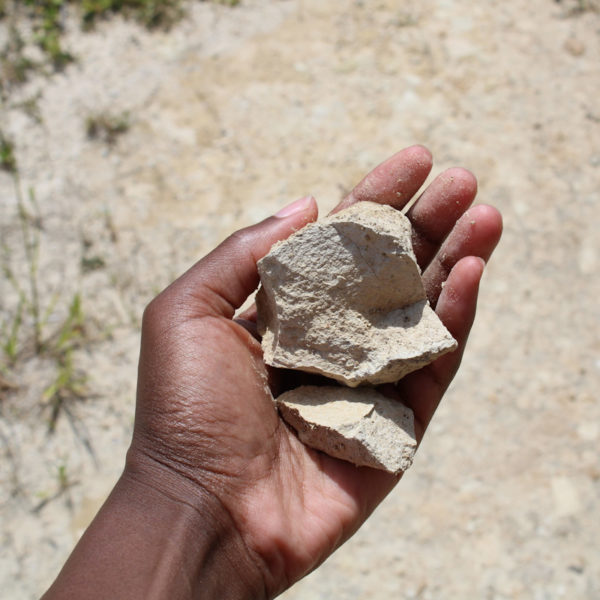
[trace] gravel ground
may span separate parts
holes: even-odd
[[[39,293],[48,333],[65,321],[70,303],[79,293],[84,317],[83,340],[72,354],[74,373],[85,375],[81,399],[66,397],[53,434],[48,434],[49,411],[41,399],[58,372],[56,359],[27,352],[28,319],[22,326],[20,358],[6,372],[1,391],[0,587],[9,599],[37,598],[50,582],[121,471],[131,429],[141,312],[151,296],[234,229],[267,216],[295,197],[314,193],[324,214],[370,168],[400,148],[417,142],[429,146],[435,158],[434,176],[448,166],[463,165],[479,176],[481,200],[499,207],[505,218],[505,236],[484,277],[476,326],[461,371],[437,415],[410,471],[359,533],[312,574],[283,595],[284,599],[485,598],[600,598],[600,459],[599,245],[596,231],[600,210],[600,16],[593,3],[514,0],[473,3],[445,0],[378,1],[244,0],[235,8],[196,2],[185,19],[169,32],[150,32],[116,18],[85,34],[70,19],[66,42],[80,60],[52,78],[37,77],[16,92],[2,110],[0,125],[14,139],[22,196],[33,190],[40,215],[31,227],[39,242]],[[14,179],[0,171],[0,233],[4,260],[20,282],[28,280],[29,264],[23,245]],[[129,127],[111,144],[86,136],[86,123],[103,115],[123,115]],[[19,299],[13,284],[0,279],[0,323],[13,323]],[[38,120],[16,105],[39,94]]]

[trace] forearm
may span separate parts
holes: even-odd
[[[180,491],[170,493],[168,480],[162,490],[147,486],[142,479],[126,471],[117,484],[105,504],[81,539],[55,582],[45,595],[44,600],[72,598],[156,599],[168,598],[173,600],[214,598],[255,599],[266,597],[259,567],[253,561],[233,525],[214,500],[201,493],[194,494],[192,501],[182,503]]]

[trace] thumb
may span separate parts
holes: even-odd
[[[306,196],[295,201],[274,215],[255,225],[236,231],[214,250],[198,262],[161,294],[169,296],[169,300],[182,309],[184,318],[191,318],[210,315],[232,318],[235,312],[256,288],[258,283],[257,261],[267,254],[274,243],[287,237],[308,223],[316,220],[318,213],[316,201],[312,196]]]

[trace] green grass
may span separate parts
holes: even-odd
[[[24,83],[27,79],[30,73],[36,69],[38,65],[24,54],[26,43],[21,34],[15,25],[14,20],[9,25],[7,32],[7,37],[4,45],[0,50],[0,91],[4,95],[9,91],[11,87]]]
[[[17,167],[14,151],[14,144],[0,129],[0,169],[15,174]]]
[[[66,403],[73,400],[85,398],[87,394],[85,386],[86,376],[75,368],[73,357],[74,350],[80,346],[84,340],[84,326],[85,320],[82,308],[80,294],[75,294],[69,307],[68,315],[57,334],[46,343],[46,352],[55,360],[56,368],[56,375],[54,381],[45,389],[43,397],[50,409],[50,414],[48,423],[50,431],[54,431],[59,416]]]
[[[45,388],[42,400],[49,411],[49,429],[54,430],[59,417],[64,411],[70,419],[70,401],[87,397],[86,376],[75,365],[75,350],[91,343],[86,334],[81,295],[75,294],[63,311],[68,314],[57,327],[50,327],[49,319],[63,300],[58,292],[45,297],[39,265],[40,245],[45,232],[33,189],[26,193],[22,191],[14,142],[0,128],[0,170],[10,174],[13,180],[18,213],[16,225],[20,234],[19,248],[10,247],[6,241],[0,238],[0,274],[13,290],[13,300],[0,321],[0,398],[17,388],[5,375],[16,374],[18,365],[34,356],[50,359],[55,366],[54,375]],[[11,92],[35,73],[50,75],[77,59],[64,43],[66,16],[75,14],[84,30],[91,29],[101,20],[117,15],[134,20],[150,29],[169,28],[183,16],[185,8],[192,0],[0,0],[0,20],[5,24],[3,44],[0,48],[0,103],[21,108],[35,120],[41,123],[41,115],[36,96],[11,104]],[[103,113],[89,116],[84,126],[88,137],[112,144],[130,128],[129,115]],[[106,266],[101,256],[83,256],[80,265],[83,274]],[[240,0],[208,0],[231,8],[238,5]],[[42,58],[31,52],[35,45],[42,51]],[[116,240],[117,235],[107,215],[112,237]],[[15,262],[15,256],[21,256],[21,264]]]
[[[5,93],[11,85],[17,85],[26,81],[30,73],[45,70],[48,65],[52,71],[60,71],[77,58],[64,45],[64,31],[67,11],[75,11],[83,29],[91,29],[100,21],[115,15],[121,15],[127,19],[131,19],[150,29],[168,29],[185,15],[185,6],[193,0],[0,0],[0,19],[8,23],[8,35],[4,45],[0,50],[0,91]],[[27,57],[26,47],[34,43],[42,50],[46,60],[45,64],[36,63]],[[216,3],[231,7],[237,6],[241,0],[210,0]],[[25,37],[24,31],[32,31],[32,37]]]
[[[63,47],[61,38],[63,31],[64,12],[67,4],[67,0],[24,0],[23,4],[28,10],[27,14],[33,25],[34,37],[35,41],[48,57],[54,69],[61,70],[74,59],[73,55]]]
[[[82,256],[80,263],[82,273],[87,273],[104,268],[106,265],[105,260],[101,256],[97,256],[88,257]]]
[[[119,136],[127,132],[130,127],[129,113],[115,114],[111,114],[103,112],[88,116],[85,124],[86,134],[89,139],[99,140],[103,141],[109,145],[113,145]]]
[[[17,207],[18,228],[24,265],[14,268],[15,246],[10,247],[5,240],[1,241],[2,255],[0,265],[5,280],[15,290],[14,306],[8,306],[0,327],[0,348],[2,352],[0,363],[0,372],[5,373],[14,369],[19,363],[33,356],[43,357],[51,360],[55,367],[55,375],[43,393],[42,401],[49,409],[48,423],[50,431],[54,431],[58,418],[69,401],[84,398],[87,392],[85,388],[86,378],[74,365],[74,352],[88,341],[85,335],[85,320],[81,297],[78,293],[74,294],[67,309],[67,315],[56,328],[49,327],[49,317],[54,312],[61,295],[57,293],[46,299],[41,290],[41,276],[39,266],[40,247],[43,230],[42,219],[33,189],[26,196],[21,189],[17,162],[11,149],[10,153],[6,150],[4,161],[13,178]]]
[[[19,298],[14,314],[11,319],[4,323],[3,324],[2,332],[4,340],[2,348],[10,364],[15,364],[18,355],[19,341],[19,334],[23,320],[25,302],[23,298]]]
[[[85,27],[91,27],[99,20],[113,14],[121,14],[128,18],[134,19],[148,28],[168,28],[183,16],[182,0],[81,0],[73,3],[79,5],[82,17],[82,22]]]

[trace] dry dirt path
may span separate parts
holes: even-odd
[[[39,91],[40,123],[17,108],[4,107],[1,125],[15,140],[22,190],[34,189],[40,213],[40,294],[49,308],[49,327],[64,320],[70,299],[81,293],[86,343],[72,355],[75,367],[86,375],[86,400],[69,403],[72,418],[60,415],[55,435],[47,434],[48,411],[40,411],[40,396],[55,376],[55,364],[47,358],[25,358],[8,374],[20,389],[2,393],[0,590],[14,600],[37,597],[48,584],[120,472],[132,422],[140,316],[145,303],[172,278],[231,231],[266,216],[295,197],[313,192],[324,212],[373,165],[403,146],[421,142],[433,150],[436,173],[451,165],[464,165],[478,174],[481,200],[495,205],[505,214],[505,237],[485,276],[478,318],[463,367],[405,479],[358,534],[317,571],[284,595],[287,600],[417,598],[562,598],[600,598],[600,457],[599,240],[600,194],[600,13],[570,14],[568,1],[534,0],[471,2],[443,0],[379,1],[245,0],[236,9],[195,3],[188,18],[169,33],[150,33],[116,19],[85,35],[72,25],[67,40],[80,61],[50,80],[35,79],[19,93],[23,100]],[[27,263],[20,238],[15,192],[10,175],[0,172],[0,234],[14,272],[26,279]],[[112,146],[86,137],[86,119],[102,114],[128,114],[129,129]],[[9,282],[0,281],[1,319],[13,316],[17,298]]]

